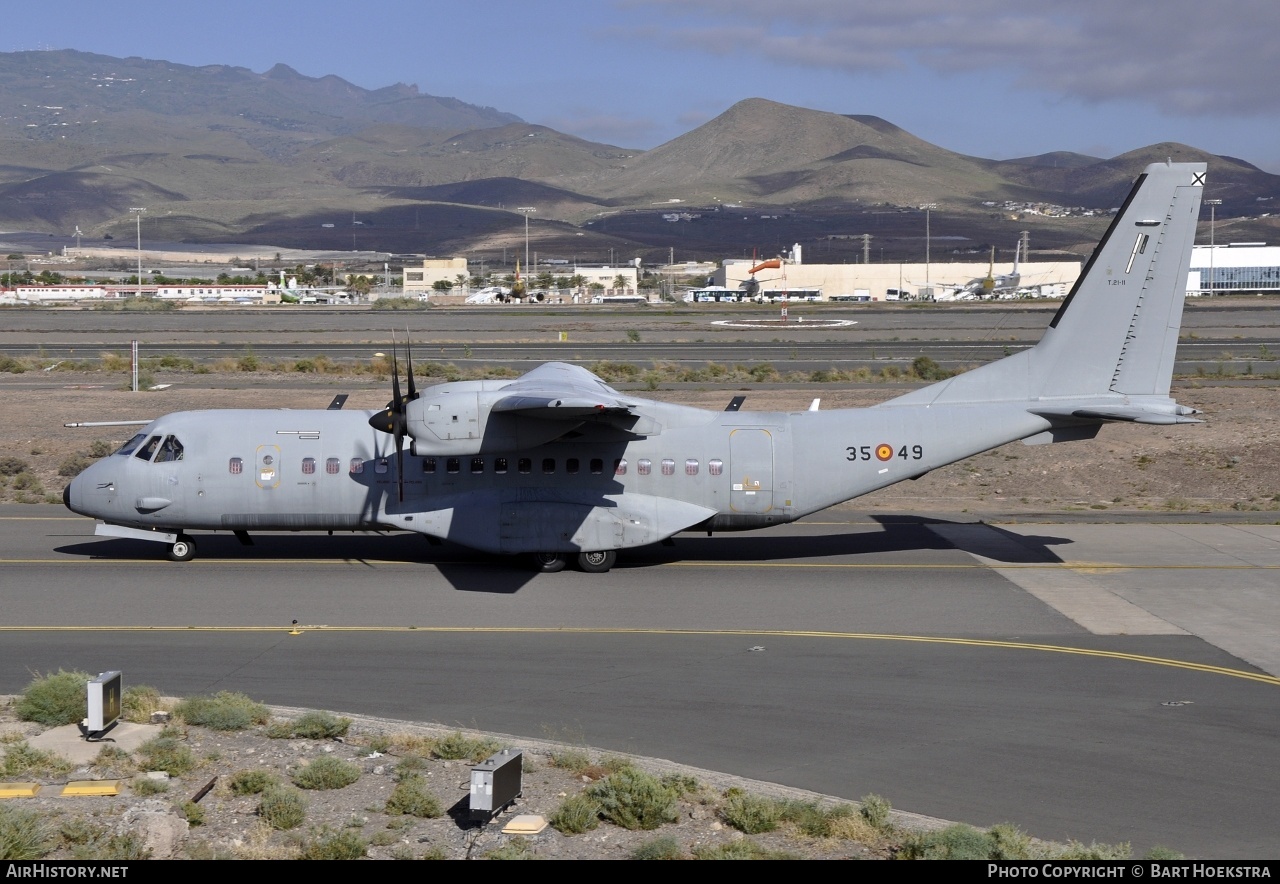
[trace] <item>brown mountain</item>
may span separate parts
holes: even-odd
[[[826,239],[826,233],[874,233],[886,249],[896,235],[906,250],[918,235],[912,210],[895,221],[884,208],[936,204],[935,224],[963,218],[971,240],[1009,241],[1010,212],[991,208],[1005,200],[1105,207],[1115,206],[1144,164],[1168,158],[1211,162],[1210,196],[1223,199],[1219,218],[1256,214],[1259,203],[1280,196],[1280,179],[1234,157],[1215,157],[1186,145],[1158,144],[1106,160],[1063,152],[1003,161],[964,156],[930,143],[878,117],[821,112],[754,98],[739,102],[715,119],[649,152],[584,141],[494,110],[430,95],[404,83],[369,91],[333,76],[309,78],[281,64],[263,73],[225,66],[194,67],[138,58],[120,59],[69,51],[0,54],[0,228],[68,233],[78,225],[88,236],[133,233],[128,206],[147,205],[149,236],[160,239],[276,241],[287,246],[350,244],[393,251],[466,250],[522,241],[524,218],[512,209],[535,205],[531,234],[564,251],[665,249],[669,244],[698,253]],[[660,216],[674,206],[713,209],[730,204],[775,208],[758,230],[714,211],[696,224],[670,226]],[[1040,218],[1029,221],[1041,246],[1095,239],[1094,223]],[[1267,239],[1263,228],[1242,222],[1233,235]]]

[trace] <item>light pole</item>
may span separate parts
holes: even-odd
[[[528,274],[530,249],[529,246],[529,215],[537,210],[535,207],[529,207],[517,207],[517,211],[524,214],[525,224],[525,268]]]
[[[137,233],[137,288],[136,297],[141,298],[142,292],[142,260],[140,230],[140,223],[142,215],[148,210],[144,207],[130,207],[129,212],[135,214]]]
[[[932,299],[932,291],[930,277],[931,239],[930,225],[931,211],[937,208],[936,203],[927,203],[920,206],[926,213],[926,286],[925,288],[929,298]]]
[[[1216,207],[1222,204],[1222,199],[1210,199],[1202,201],[1209,206],[1211,211],[1210,263],[1209,284],[1209,292],[1211,296],[1214,294],[1216,283],[1214,276],[1215,238]]]

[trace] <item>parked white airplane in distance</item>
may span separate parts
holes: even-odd
[[[541,571],[558,571],[572,560],[584,571],[608,571],[619,550],[656,543],[680,532],[744,530],[785,523],[1017,439],[1034,445],[1092,438],[1104,422],[1191,423],[1196,410],[1178,405],[1169,395],[1189,261],[1205,176],[1205,164],[1157,164],[1146,168],[1036,347],[865,409],[779,412],[712,411],[644,399],[613,389],[581,366],[547,363],[517,379],[456,382],[417,390],[410,355],[405,396],[393,371],[393,399],[383,411],[305,410],[229,410],[174,413],[153,421],[113,455],[92,465],[73,480],[63,496],[69,509],[97,519],[96,534],[162,542],[173,560],[192,559],[196,546],[188,531],[233,531],[245,542],[250,531],[412,531],[495,554],[529,554]]]

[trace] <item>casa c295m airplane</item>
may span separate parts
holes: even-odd
[[[1169,394],[1190,258],[1206,172],[1205,164],[1163,164],[1146,167],[1037,346],[868,408],[787,412],[713,411],[643,399],[613,389],[583,367],[547,362],[516,379],[452,382],[417,390],[410,355],[405,396],[393,368],[393,399],[385,410],[222,410],[173,413],[154,420],[119,450],[78,474],[63,493],[68,509],[97,519],[95,534],[163,542],[172,560],[189,560],[196,554],[192,531],[231,531],[248,544],[250,531],[411,531],[494,554],[528,554],[539,571],[558,571],[571,563],[588,572],[607,572],[622,549],[657,543],[683,531],[734,531],[785,523],[1012,441],[1039,444],[1090,439],[1104,422],[1194,423],[1195,410],[1176,403]]]

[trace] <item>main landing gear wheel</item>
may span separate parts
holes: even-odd
[[[194,542],[191,538],[185,535],[179,535],[176,541],[170,545],[167,552],[167,556],[171,561],[180,562],[184,562],[192,560],[196,553],[196,546]]]
[[[544,573],[555,573],[564,570],[568,564],[563,554],[551,552],[533,553],[533,559],[535,570]]]
[[[580,553],[577,558],[577,565],[581,571],[589,573],[603,573],[609,571],[616,562],[616,551],[608,550],[606,551],[594,551]]]

